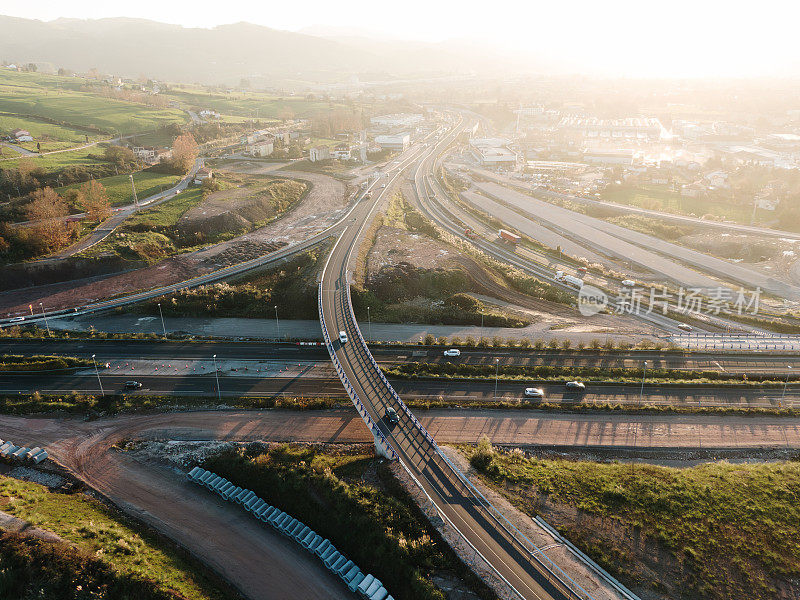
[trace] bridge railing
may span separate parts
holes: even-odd
[[[556,579],[561,586],[569,591],[569,597],[578,600],[594,600],[593,596],[576,582],[556,564],[532,541],[515,526],[478,490],[452,461],[443,453],[427,430],[418,420],[389,383],[370,351],[357,324],[352,303],[349,283],[347,289],[347,299],[349,316],[355,324],[359,345],[363,350],[364,355],[368,357],[373,367],[389,392],[418,430],[446,463],[495,522],[511,537],[549,574],[548,578],[552,584],[551,576]]]
[[[349,380],[334,350],[325,322],[322,304],[322,283],[320,283],[318,293],[318,308],[320,317],[320,321],[324,342],[339,377],[359,414],[375,437],[381,442],[385,450],[390,454],[389,458],[394,459],[398,459],[398,455],[376,423],[372,419]]]

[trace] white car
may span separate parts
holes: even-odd
[[[566,388],[571,389],[581,390],[585,390],[585,385],[583,382],[577,381],[569,381],[567,382],[566,383]]]
[[[19,316],[21,317],[15,317],[10,319],[10,322],[20,322],[25,320],[25,317],[23,316]]]
[[[682,323],[677,326],[681,330],[685,331],[690,332],[693,330],[692,326],[684,323]]]
[[[544,398],[544,391],[540,388],[536,388],[530,387],[532,388],[526,388],[524,392],[525,397],[536,398]]]
[[[460,350],[455,348],[450,348],[452,349],[445,350],[443,354],[447,357],[458,357],[462,354]]]
[[[344,344],[348,342],[348,338],[347,334],[343,331],[339,331],[339,340],[341,344]]]
[[[622,286],[628,287],[632,287],[636,286],[636,282],[630,279],[626,279],[621,282]]]

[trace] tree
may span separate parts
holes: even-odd
[[[136,157],[131,149],[122,146],[110,145],[104,151],[104,159],[119,167],[124,167],[133,165],[137,162]]]
[[[79,201],[90,221],[94,221],[101,222],[108,218],[111,214],[109,198],[105,188],[102,183],[96,180],[91,180],[80,186],[80,192]]]
[[[194,138],[191,133],[184,133],[176,138],[173,144],[172,151],[172,163],[175,168],[185,173],[189,172],[193,165],[198,155],[198,146]]]
[[[46,187],[32,192],[32,201],[27,205],[25,210],[28,220],[33,222],[29,230],[35,245],[46,251],[51,251],[61,248],[69,242],[75,230],[75,224],[66,222],[65,218],[69,213],[67,203],[52,188]]]

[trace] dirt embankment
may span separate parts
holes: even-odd
[[[9,291],[0,294],[0,314],[12,316],[29,313],[28,304],[37,306],[40,301],[47,310],[67,308],[119,295],[176,283],[233,264],[267,254],[286,244],[300,242],[330,226],[342,215],[347,206],[346,189],[343,183],[325,175],[310,173],[287,173],[278,174],[306,183],[311,188],[302,200],[284,215],[263,227],[251,232],[192,253],[166,259],[147,268],[58,284]],[[218,215],[226,203],[218,198],[208,209]],[[248,202],[242,193],[241,198],[233,198],[233,206],[241,207]],[[268,167],[260,166],[254,174],[271,172]],[[188,211],[186,217],[192,218]]]

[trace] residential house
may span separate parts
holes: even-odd
[[[250,155],[256,157],[266,157],[273,153],[274,145],[272,141],[259,141],[252,144],[248,144],[245,148],[245,152]]]
[[[337,144],[334,148],[330,153],[331,158],[342,160],[351,160],[351,147],[347,144]]]
[[[198,170],[193,181],[196,184],[201,184],[205,181],[213,178],[213,171],[205,167]]]
[[[325,160],[329,160],[331,157],[330,148],[327,146],[315,146],[309,149],[309,162],[315,162]]]
[[[15,142],[30,142],[35,141],[31,135],[27,130],[21,129],[15,129],[11,131],[11,136]]]

